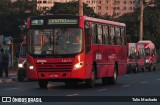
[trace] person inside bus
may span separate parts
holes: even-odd
[[[79,34],[77,34],[74,39],[73,43],[72,43],[74,51],[72,52],[77,52],[75,53],[80,52],[81,48],[81,38]]]
[[[53,39],[50,34],[50,36],[46,36],[45,34],[45,42],[41,50],[42,50],[42,54],[47,54],[51,54],[53,49]],[[48,52],[49,53],[47,53],[47,52]]]
[[[56,46],[56,53],[59,54],[67,54],[68,50],[67,48],[65,35],[63,32],[63,34],[59,32],[57,32],[57,36],[56,43],[57,41]]]

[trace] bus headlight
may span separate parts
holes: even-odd
[[[23,64],[19,63],[21,64],[18,64],[18,68],[24,68]]]
[[[150,63],[150,61],[148,60],[146,60],[146,63]]]
[[[35,69],[34,68],[34,66],[30,65],[29,68],[31,70]]]
[[[82,68],[84,63],[82,62],[78,62],[80,63],[76,63],[73,68],[73,70],[81,69]]]

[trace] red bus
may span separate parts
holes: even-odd
[[[132,72],[137,73],[138,69],[138,61],[137,63],[138,59],[137,54],[136,43],[129,43],[127,44],[128,48],[127,46],[128,50],[128,54],[127,67],[127,72],[128,74]]]
[[[85,16],[61,15],[49,15],[47,16],[30,17],[27,22],[28,26],[27,45],[27,75],[28,79],[38,80],[39,86],[42,88],[46,88],[49,81],[60,81],[65,82],[66,85],[73,85],[77,82],[84,81],[87,87],[93,87],[96,79],[102,78],[102,82],[104,85],[109,84],[116,84],[117,80],[117,76],[120,75],[126,74],[127,68],[127,58],[126,35],[126,24],[122,23],[99,19],[94,18]]]
[[[145,69],[147,69],[149,71],[153,71],[151,70],[156,71],[157,61],[157,55],[155,46],[153,42],[149,40],[143,40],[138,42],[139,44],[143,44],[145,49],[145,53],[146,57],[145,62]]]
[[[140,43],[128,43],[128,56],[127,65],[128,63],[127,67],[128,65],[127,73],[130,73],[132,70],[135,74],[136,73],[140,70],[144,71],[145,69],[145,63],[146,59],[144,45]]]
[[[138,70],[137,71],[141,70],[143,73],[145,69],[145,65],[146,57],[144,45],[140,43],[136,43],[137,59]]]
[[[24,37],[22,42],[20,46],[20,50],[18,60],[18,68],[17,72],[18,80],[19,81],[21,82],[22,80],[23,82],[26,77],[26,37]]]

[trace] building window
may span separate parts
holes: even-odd
[[[98,6],[98,10],[101,10],[101,6]]]
[[[48,1],[43,1],[44,4],[48,3],[46,2]]]
[[[108,4],[108,0],[106,0],[106,4]]]

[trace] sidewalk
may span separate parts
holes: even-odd
[[[17,72],[15,68],[9,68],[8,71],[8,79],[4,78],[5,77],[1,78],[0,79],[0,84],[4,82],[11,83],[12,83],[16,80],[17,76]]]
[[[17,72],[16,68],[9,68],[8,70],[8,74],[9,78],[11,78],[17,76]]]

